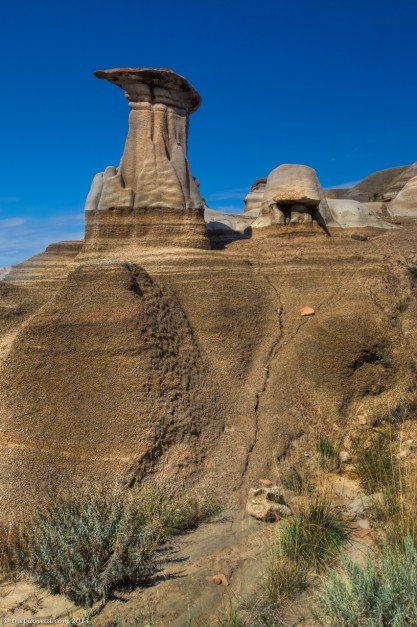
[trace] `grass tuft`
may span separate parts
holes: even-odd
[[[331,440],[325,436],[321,436],[317,443],[317,451],[319,455],[319,463],[322,468],[332,472],[336,472],[340,470],[341,466],[340,457],[340,452],[337,447],[333,444]]]
[[[394,493],[398,491],[399,483],[399,467],[397,458],[394,453],[393,448],[393,442],[395,438],[395,433],[392,426],[388,424],[370,434],[363,434],[357,437],[353,442],[353,450],[356,461],[356,467],[362,488],[369,494],[381,491],[390,492]]]
[[[265,574],[261,589],[261,594],[263,602],[274,607],[282,605],[291,600],[306,588],[308,570],[306,564],[302,561],[297,562],[282,555],[278,546],[272,553],[266,568]]]
[[[412,278],[413,279],[417,279],[417,263],[413,262],[409,262],[408,264],[407,262],[407,268],[409,273]]]
[[[410,301],[409,297],[405,296],[403,296],[396,302],[395,307],[398,312],[402,313],[407,310],[407,309],[409,305]]]
[[[282,523],[280,531],[280,543],[282,554],[298,563],[302,563],[321,571],[325,567],[329,560],[334,558],[339,552],[344,542],[348,541],[350,533],[348,528],[331,508],[329,502],[322,497],[316,497],[299,512]]]
[[[241,617],[237,608],[230,603],[218,613],[217,619],[217,623],[218,627],[247,627],[248,623],[245,619]]]
[[[281,480],[283,487],[299,495],[312,492],[313,487],[306,472],[301,472],[298,468],[294,466],[290,466],[287,471],[282,474]]]

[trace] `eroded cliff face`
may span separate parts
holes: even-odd
[[[0,286],[0,518],[11,518],[43,497],[46,486],[66,486],[89,478],[111,484],[116,480],[127,485],[153,477],[178,489],[215,490],[231,507],[240,507],[249,489],[261,476],[276,475],[290,445],[312,431],[347,435],[359,421],[374,421],[393,409],[416,385],[416,289],[406,264],[416,260],[417,224],[410,219],[402,229],[371,228],[358,211],[362,236],[352,240],[349,230],[331,228],[330,238],[316,218],[324,197],[314,170],[301,166],[282,166],[274,171],[261,192],[265,198],[264,218],[270,221],[247,235],[246,215],[239,226],[241,239],[209,238],[186,156],[186,125],[183,118],[199,104],[198,95],[183,78],[168,71],[120,69],[105,75],[124,88],[135,105],[121,166],[96,179],[86,207],[86,237],[83,243],[61,243],[13,269]],[[312,307],[315,316],[301,317],[301,308]]]
[[[394,231],[364,242],[343,238],[294,235],[288,240],[265,239],[237,241],[220,251],[124,248],[125,259],[120,260],[121,248],[99,260],[82,258],[53,298],[20,324],[2,367],[0,390],[1,432],[1,501],[3,514],[39,499],[46,483],[68,484],[86,477],[129,483],[151,477],[186,488],[216,489],[228,503],[239,507],[252,483],[277,468],[290,443],[310,430],[345,433],[361,420],[373,420],[392,409],[415,383],[414,364],[417,345],[414,290],[402,259],[415,255],[416,229],[412,224],[405,232]],[[314,317],[300,318],[300,308],[307,305],[316,309]],[[400,313],[396,303],[406,296],[409,307]]]

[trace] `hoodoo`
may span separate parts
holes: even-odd
[[[119,167],[109,167],[94,177],[86,202],[86,245],[90,248],[100,242],[100,249],[112,240],[122,237],[127,244],[132,239],[140,238],[142,244],[154,246],[160,243],[174,246],[203,248],[208,247],[203,212],[204,203],[200,194],[197,181],[192,176],[187,156],[188,116],[200,106],[201,97],[186,79],[170,70],[146,68],[118,68],[96,71],[94,76],[110,81],[124,90],[130,106],[129,127],[123,155]]]

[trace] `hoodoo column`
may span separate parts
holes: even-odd
[[[111,238],[122,233],[128,238],[143,236],[155,245],[158,238],[154,232],[158,221],[168,239],[163,243],[199,248],[208,246],[203,215],[204,205],[196,182],[191,173],[187,157],[188,115],[197,109],[201,101],[200,96],[187,80],[171,70],[142,68],[121,68],[94,72],[96,77],[108,80],[124,90],[130,106],[129,127],[123,155],[118,168],[110,167],[95,177],[86,202],[86,241]],[[105,212],[111,211],[113,216],[116,209],[119,217],[112,234],[108,226],[113,221]],[[156,210],[154,215],[148,210]],[[191,234],[190,227],[197,237]]]

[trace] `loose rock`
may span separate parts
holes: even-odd
[[[277,486],[265,488],[250,489],[246,509],[247,513],[255,518],[264,522],[274,522],[280,519],[291,515],[293,513],[286,503],[282,489]]]
[[[212,576],[207,577],[206,580],[214,583],[217,585],[222,585],[226,587],[229,585],[229,581],[224,573],[219,573]]]

